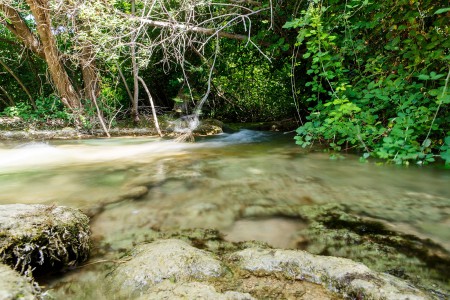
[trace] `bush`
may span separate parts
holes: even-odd
[[[320,1],[314,1],[301,13],[301,17],[286,23],[284,28],[294,28],[299,31],[296,45],[302,54],[298,67],[305,76],[302,83],[305,88],[299,96],[309,107],[310,113],[305,124],[297,130],[297,143],[306,148],[316,141],[326,141],[332,150],[355,149],[363,152],[363,161],[370,157],[380,158],[400,164],[407,164],[411,161],[421,164],[433,162],[438,155],[450,165],[450,118],[449,113],[450,94],[448,89],[450,73],[449,66],[449,28],[445,14],[440,14],[434,1],[422,1],[420,9],[412,8],[408,1],[390,1],[379,4],[356,0],[348,2],[333,0],[328,7],[322,6]]]
[[[40,123],[44,123],[50,120],[59,119],[57,120],[69,121],[71,117],[70,113],[67,112],[62,103],[57,97],[51,96],[49,97],[40,97],[35,101],[37,109],[35,111],[30,104],[23,102],[18,103],[14,106],[8,107],[4,110],[2,114],[8,117],[19,117],[26,121],[34,121]]]

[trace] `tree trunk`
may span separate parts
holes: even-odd
[[[95,101],[98,97],[100,93],[100,81],[96,67],[95,60],[92,53],[92,49],[90,45],[82,46],[81,55],[81,62],[82,74],[84,86],[82,93],[85,98],[91,100],[91,102]]]
[[[37,55],[45,59],[45,57],[42,46],[39,40],[31,31],[26,23],[17,11],[17,10],[10,6],[2,3],[0,3],[0,9],[8,20],[1,21],[15,36],[16,36],[20,39],[25,46],[32,51]]]
[[[136,58],[136,39],[137,37],[135,32],[132,32],[131,39],[131,54],[132,66],[134,85],[134,93],[132,105],[132,118],[133,116],[135,122],[139,122],[138,104],[139,88],[138,75],[138,70]],[[131,0],[131,6],[132,4],[131,11],[133,17],[135,14],[135,0]]]
[[[55,39],[52,32],[48,4],[46,0],[26,0],[36,21],[37,31],[40,37],[43,48],[43,50],[51,78],[62,101],[68,108],[75,111],[82,109],[80,99],[74,88],[62,63],[60,58]]]

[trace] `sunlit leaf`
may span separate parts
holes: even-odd
[[[442,8],[437,10],[434,14],[440,14],[450,11],[450,7],[448,8]]]

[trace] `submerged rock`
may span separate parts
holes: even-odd
[[[31,268],[38,272],[46,272],[58,270],[74,266],[88,258],[90,247],[89,218],[77,210],[66,207],[39,205],[9,204],[11,205],[0,205],[0,261],[15,268],[22,273]]]
[[[354,262],[348,259],[313,255],[304,251],[249,248],[235,253],[231,255],[231,259],[238,261],[238,266],[244,269],[258,274],[265,273],[280,273],[288,278],[295,280],[304,280],[323,285],[342,294],[346,297],[361,299],[390,299],[394,300],[405,299],[414,300],[425,299],[429,299],[429,297],[417,289],[411,286],[406,282],[391,275],[378,273],[371,270],[366,266],[362,264]]]
[[[39,295],[39,291],[37,289],[27,278],[22,276],[12,269],[6,265],[0,264],[0,300],[11,300],[15,299],[30,300],[35,299]]]
[[[227,291],[223,293],[217,292],[213,286],[203,283],[195,282],[176,284],[166,281],[154,287],[151,291],[151,299],[192,300],[203,299],[226,300],[256,300],[250,294],[233,291]],[[150,299],[149,295],[145,295],[138,298],[139,300]]]
[[[122,199],[138,199],[144,197],[147,193],[148,195],[149,189],[145,186],[134,186],[136,187],[132,187],[120,193],[119,198]]]
[[[167,240],[161,240],[148,244],[139,246],[134,249],[130,260],[120,265],[113,271],[109,280],[111,290],[123,297],[133,297],[151,292],[151,288],[167,280],[170,282],[184,282],[196,280],[204,280],[210,277],[218,277],[223,273],[220,261],[214,258],[212,254],[193,247],[181,240],[169,239]]]

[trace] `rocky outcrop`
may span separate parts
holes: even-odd
[[[313,255],[305,251],[283,250],[250,248],[235,253],[231,255],[231,260],[236,260],[240,268],[259,274],[264,273],[279,273],[293,280],[303,280],[323,285],[332,290],[338,292],[344,296],[356,299],[374,299],[411,300],[428,299],[430,298],[419,290],[411,286],[406,282],[391,275],[378,273],[371,270],[365,265],[342,258]]]
[[[39,294],[38,290],[27,278],[22,276],[18,273],[6,265],[0,264],[0,300],[13,300],[17,299],[28,300],[32,300],[37,298]]]
[[[111,289],[114,290],[123,297],[135,297],[140,294],[150,292],[152,288],[164,281],[168,280],[172,282],[186,282],[189,280],[202,280],[212,277],[219,277],[222,273],[222,267],[220,262],[213,257],[211,253],[206,252],[193,247],[180,240],[171,239],[167,240],[161,240],[153,243],[140,246],[134,249],[131,259],[127,262],[122,264],[114,271],[109,279],[111,283]]]
[[[90,248],[89,218],[77,210],[66,207],[39,205],[9,204],[11,205],[0,205],[0,261],[16,269],[22,273],[33,268],[35,272],[47,272],[71,267],[87,259]]]
[[[134,298],[145,299],[253,299],[261,298],[272,299],[304,297],[301,299],[334,299],[349,298],[354,299],[417,300],[430,299],[426,294],[403,280],[390,275],[373,271],[366,266],[348,259],[314,255],[304,251],[273,249],[251,243],[235,244],[219,241],[203,244],[196,241],[197,245],[212,251],[201,250],[182,240],[171,238],[156,241],[136,247],[130,256],[113,271],[108,278],[107,291],[120,299]],[[240,247],[246,248],[242,250],[233,251]]]

